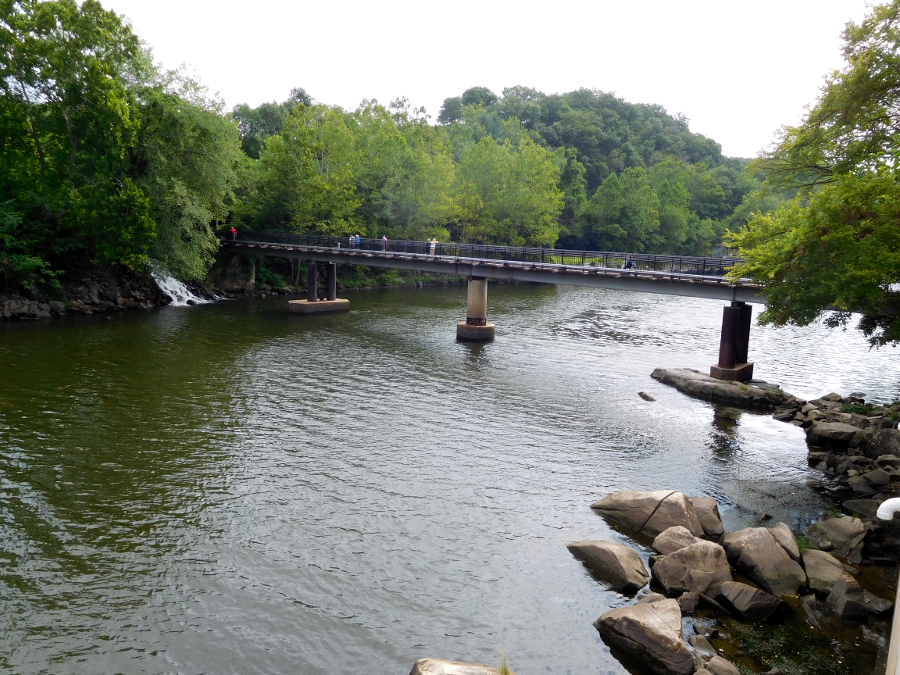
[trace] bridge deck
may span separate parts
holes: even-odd
[[[743,280],[733,283],[723,278],[724,269],[734,264],[735,259],[703,258],[598,252],[577,252],[552,249],[531,249],[519,247],[487,247],[472,245],[440,244],[432,255],[427,242],[392,242],[382,251],[380,240],[365,240],[359,248],[339,247],[337,239],[296,235],[251,233],[237,240],[224,239],[222,244],[229,249],[250,254],[397,269],[462,276],[476,276],[541,283],[561,284],[755,303],[763,303],[759,285]],[[647,269],[651,260],[656,267],[661,260],[670,267],[696,268],[699,272]],[[622,264],[630,256],[640,268],[630,269],[603,265]],[[291,237],[299,241],[276,241]],[[703,268],[716,272],[703,274]]]

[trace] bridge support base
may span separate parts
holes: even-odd
[[[289,313],[295,314],[334,313],[349,310],[349,300],[337,298],[337,272],[335,263],[327,263],[327,300],[318,300],[318,279],[317,262],[311,261],[308,267],[308,296],[306,300],[295,300],[289,301]]]
[[[752,321],[752,307],[744,302],[735,301],[724,308],[720,344],[719,363],[710,367],[710,376],[721,380],[746,382],[753,378],[753,363],[748,362],[749,333]]]
[[[495,338],[495,325],[487,322],[486,318],[488,281],[485,277],[469,276],[468,281],[467,306],[467,320],[457,324],[457,339],[463,341],[488,341]]]
[[[293,300],[289,301],[289,313],[294,314],[336,313],[350,310],[350,302],[346,299],[335,299],[333,300],[320,300],[311,302],[308,300]]]

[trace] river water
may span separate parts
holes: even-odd
[[[722,408],[688,398],[648,377],[655,366],[708,367],[716,358],[722,302],[567,287],[512,285],[491,287],[489,310],[498,338],[489,345],[458,344],[454,323],[465,315],[464,287],[352,292],[350,314],[314,317],[288,316],[283,297],[0,326],[0,670],[19,673],[405,674],[417,658],[428,656],[499,665],[501,650],[519,675],[543,673],[625,673],[590,625],[603,612],[628,600],[596,583],[564,547],[570,541],[593,538],[631,542],[588,508],[611,490],[671,488],[720,498],[727,528],[757,524],[764,511],[796,527],[817,519],[829,505],[811,486],[820,476],[806,467],[803,431],[763,415]],[[900,361],[895,350],[871,351],[853,331],[754,328],[750,345],[758,376],[803,397],[860,390],[877,399],[900,398]],[[637,391],[652,393],[657,402],[642,401]]]

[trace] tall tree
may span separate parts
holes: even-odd
[[[745,229],[730,236],[747,262],[734,270],[734,276],[748,276],[765,284],[766,308],[760,319],[775,324],[809,324],[834,307],[838,311],[826,315],[829,326],[845,325],[855,310],[865,313],[859,326],[874,345],[900,341],[896,286],[900,281],[900,147],[897,131],[900,127],[900,0],[893,1],[873,8],[861,24],[849,23],[843,34],[845,67],[828,76],[816,105],[810,109],[801,125],[784,129],[779,144],[762,158],[760,166],[774,186],[798,189],[797,198],[773,214],[756,214]]]

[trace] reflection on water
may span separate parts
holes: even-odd
[[[707,367],[715,360],[722,303],[597,290],[522,285],[491,287],[490,310],[498,338],[489,345],[456,343],[455,324],[464,315],[464,288],[383,291],[351,295],[350,314],[318,317],[287,316],[284,299],[236,302],[0,327],[0,667],[13,672],[405,673],[423,655],[498,664],[501,649],[519,673],[623,673],[590,625],[602,612],[627,600],[599,586],[565,548],[567,541],[590,538],[629,539],[590,511],[589,504],[612,490],[673,488],[720,498],[728,527],[756,524],[764,512],[798,526],[828,507],[813,488],[817,475],[806,467],[803,431],[761,415],[696,402],[648,378],[654,366]],[[758,328],[750,338],[758,375],[804,397],[859,389],[879,398],[899,397],[896,359],[890,351],[872,352],[852,333]],[[640,400],[637,391],[649,392],[657,402]]]

